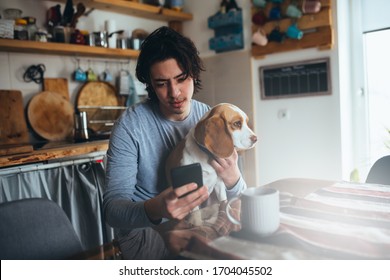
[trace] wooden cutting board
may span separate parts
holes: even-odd
[[[46,139],[52,141],[61,141],[72,137],[74,122],[74,109],[71,103],[63,96],[55,92],[43,91],[32,98],[29,103],[28,106],[27,114],[29,122],[32,128],[37,134]]]
[[[78,110],[87,112],[88,124],[88,128],[96,132],[106,132],[111,130],[112,126],[107,126],[107,124],[111,124],[117,119],[121,112],[113,107],[121,106],[121,103],[116,92],[116,88],[107,82],[87,82],[80,90],[77,97],[76,105]]]
[[[116,93],[116,88],[110,84],[106,82],[89,82],[84,84],[84,85],[80,90],[77,97],[77,106],[119,106],[119,101],[118,97]]]
[[[66,100],[70,100],[69,93],[68,84],[68,80],[65,78],[44,78],[43,90],[46,91],[56,92],[62,95]]]
[[[24,113],[22,93],[20,91],[10,90],[0,90],[0,156],[27,152],[31,152],[33,148],[29,142],[28,129]]]

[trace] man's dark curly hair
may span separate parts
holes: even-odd
[[[140,82],[145,83],[149,99],[156,101],[158,101],[156,94],[152,86],[150,74],[151,66],[156,63],[164,61],[172,58],[176,60],[179,66],[184,73],[186,78],[190,76],[194,79],[195,93],[201,89],[200,73],[205,70],[199,55],[199,53],[193,42],[188,38],[168,27],[164,26],[157,29],[148,36],[141,45],[141,50],[138,59],[136,69],[136,76]]]

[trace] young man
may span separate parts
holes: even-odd
[[[175,189],[168,185],[165,175],[165,162],[170,152],[209,109],[209,106],[192,99],[194,93],[201,89],[200,73],[204,69],[197,50],[192,41],[167,27],[161,27],[149,35],[142,45],[136,68],[136,77],[147,86],[148,100],[127,109],[116,123],[112,131],[107,155],[106,186],[104,197],[104,212],[107,223],[118,230],[122,241],[121,249],[130,252],[126,257],[138,259],[134,252],[140,252],[152,247],[156,255],[148,255],[152,258],[158,258],[166,253],[164,248],[158,249],[157,241],[150,227],[158,224],[167,219],[175,219],[180,220],[186,217],[194,207],[198,206],[208,199],[207,187],[203,186],[196,190],[196,184],[187,184]],[[212,164],[227,186],[228,197],[239,194],[246,186],[237,165],[237,152],[229,158],[212,160]],[[142,248],[136,246],[137,242],[148,245]],[[149,258],[143,254],[140,258]]]

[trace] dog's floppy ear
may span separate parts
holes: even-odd
[[[219,158],[227,158],[232,154],[234,150],[234,146],[233,141],[226,127],[225,122],[220,116],[213,116],[204,120],[203,120],[198,123],[195,129],[195,138],[197,142],[205,147],[214,155]]]

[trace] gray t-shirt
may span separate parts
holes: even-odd
[[[186,135],[189,131],[210,108],[210,106],[192,99],[190,115],[183,121],[172,121],[165,118],[161,113],[157,103],[147,101],[128,108],[117,121],[112,131],[107,155],[106,178],[106,189],[104,195],[104,211],[106,220],[111,226],[125,230],[153,225],[147,216],[144,207],[144,201],[154,197],[168,187],[165,174],[165,162],[170,152]],[[228,192],[228,197],[237,194],[244,188],[245,183],[241,178],[239,183]]]

